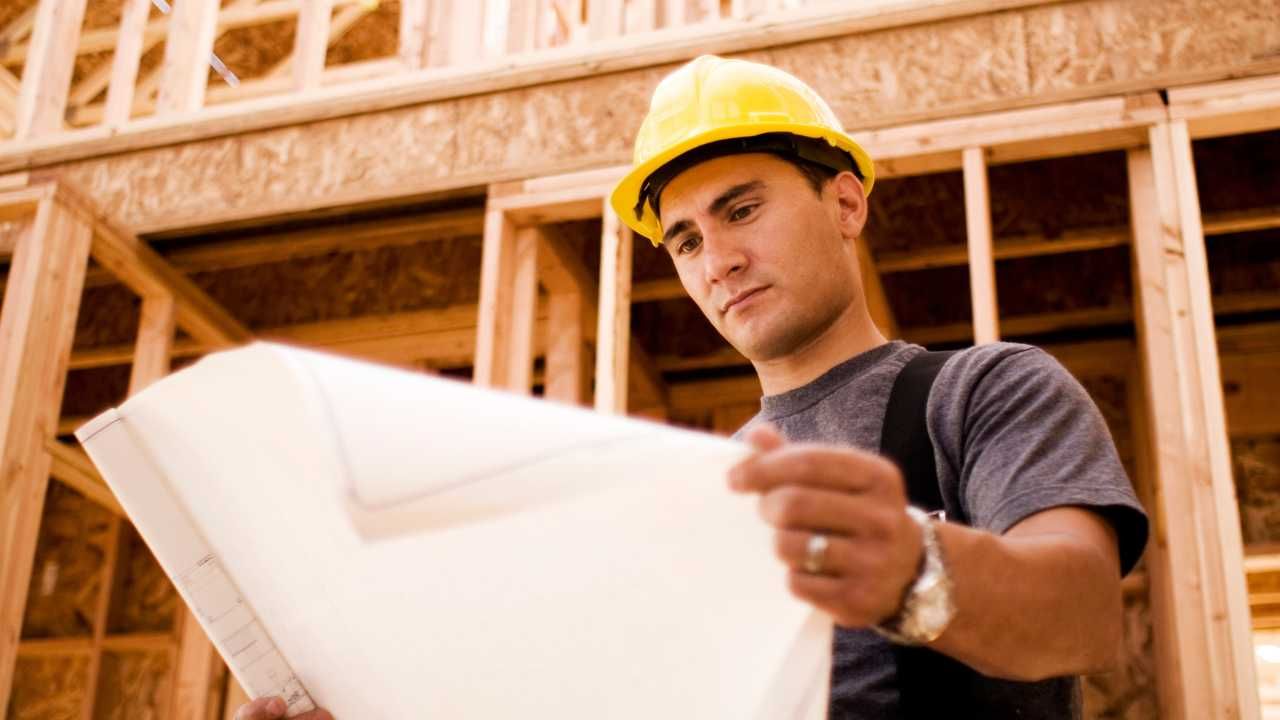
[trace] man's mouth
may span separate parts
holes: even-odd
[[[765,290],[768,286],[757,287],[741,291],[733,296],[722,305],[721,310],[721,314],[727,314],[731,308]]]

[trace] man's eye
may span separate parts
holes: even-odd
[[[735,221],[743,219],[746,217],[755,209],[756,205],[746,205],[736,209],[731,213],[730,218],[731,221]]]
[[[680,254],[687,254],[695,251],[700,243],[700,238],[696,236],[689,236],[679,242],[677,249]]]

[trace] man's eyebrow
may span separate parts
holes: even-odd
[[[766,185],[762,180],[753,180],[732,186],[722,193],[710,204],[709,209],[712,214],[719,214],[725,207],[744,194],[761,189]],[[663,244],[667,243],[680,233],[692,227],[691,221],[682,219],[666,229],[663,235]]]
[[[728,205],[742,195],[763,188],[765,184],[760,180],[754,180],[736,185],[729,188],[712,202],[709,208],[712,214],[718,214]]]

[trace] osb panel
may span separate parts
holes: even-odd
[[[455,164],[459,127],[457,101],[449,101],[398,111],[158,149],[68,165],[66,176],[105,207],[113,208],[117,220],[130,225],[154,225],[164,217],[206,215],[213,209],[239,212],[252,217],[256,208],[284,201],[296,210],[329,205],[334,199],[357,188],[396,197],[417,178],[449,176]]]
[[[885,116],[923,114],[946,107],[995,101],[1029,94],[1024,17],[1016,13],[1000,13],[839,38],[770,52],[768,60],[811,84],[850,128],[883,125]]]
[[[98,695],[93,714],[94,720],[160,720],[166,717],[165,712],[169,702],[171,661],[168,651],[146,653],[142,652],[118,653],[103,653]]]
[[[1243,540],[1247,543],[1280,543],[1280,436],[1233,438],[1231,442],[1234,470],[1242,527]]]
[[[116,212],[124,224],[150,229],[300,210],[376,197],[397,197],[497,178],[534,175],[628,160],[630,142],[654,86],[670,65],[439,102],[366,116],[345,118],[67,164],[61,170]],[[849,127],[884,126],[906,119],[1048,100],[1047,94],[1078,96],[1165,86],[1183,77],[1236,74],[1280,49],[1280,12],[1272,0],[1095,0],[879,31],[749,54],[794,70],[827,96]],[[1196,42],[1174,42],[1183,28],[1196,27]]]
[[[13,689],[6,717],[12,720],[79,720],[88,695],[87,680],[89,660],[87,656],[77,657],[60,657],[18,658],[13,681]]]
[[[1166,69],[1205,70],[1265,59],[1280,49],[1280,4],[1267,0],[1252,2],[1223,2],[1219,0],[1131,0],[1127,4],[1096,0],[1092,2],[1053,5],[1025,10],[1031,92],[1039,94],[1101,84],[1143,83],[1153,74]]]
[[[1109,673],[1085,676],[1083,680],[1084,709],[1083,717],[1089,720],[1157,720],[1159,716],[1149,604],[1145,592],[1125,598],[1121,657],[1118,669]]]
[[[533,168],[541,164],[559,163],[578,158],[625,158],[629,156],[634,135],[647,108],[652,89],[666,72],[666,68],[644,70],[612,76],[565,82],[462,99],[458,103],[460,124],[465,134],[460,139],[454,168],[459,172],[494,172],[509,168]]]
[[[47,495],[30,583],[22,631],[24,639],[92,635],[95,610],[101,586],[101,573],[105,556],[105,545],[110,513],[59,482],[51,482]]]
[[[112,599],[107,629],[112,633],[159,632],[172,630],[179,599],[168,578],[144,543],[130,524],[126,523],[122,528],[125,538],[120,561],[123,565],[124,576],[121,583]]]

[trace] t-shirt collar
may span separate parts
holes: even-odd
[[[854,356],[836,365],[817,378],[804,385],[789,391],[775,395],[767,395],[761,398],[761,414],[763,419],[772,420],[797,413],[815,404],[906,346],[904,341],[894,340]]]

